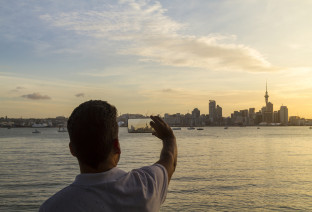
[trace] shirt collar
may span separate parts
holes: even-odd
[[[105,172],[97,173],[85,173],[77,175],[73,184],[80,185],[91,185],[98,184],[106,182],[114,181],[125,174],[126,174],[126,172],[116,167],[113,168]]]

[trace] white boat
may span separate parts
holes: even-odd
[[[58,132],[67,132],[67,130],[63,127],[61,127],[63,128],[59,127]]]
[[[36,129],[34,129],[36,130],[31,133],[42,133]]]
[[[195,128],[193,127],[189,127],[186,129],[191,130],[195,130]]]

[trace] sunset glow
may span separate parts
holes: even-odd
[[[29,3],[22,1],[9,1],[1,3],[0,12],[0,56],[0,117],[55,117],[61,115],[68,117],[73,109],[81,102],[91,99],[99,99],[106,100],[117,107],[119,113],[161,114],[168,113],[188,113],[196,107],[203,113],[208,114],[208,102],[213,98],[223,109],[223,116],[229,116],[233,111],[255,107],[257,112],[265,104],[264,97],[266,80],[268,84],[268,93],[276,111],[284,104],[288,107],[290,116],[299,116],[305,118],[312,118],[312,41],[311,18],[312,2],[307,0],[298,1],[284,0],[229,1],[225,0],[217,1],[211,0],[179,1],[125,0],[100,2],[79,0],[72,3],[58,0],[54,1],[33,1]]]

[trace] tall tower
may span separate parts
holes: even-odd
[[[287,125],[288,123],[288,110],[287,106],[281,106],[280,109],[280,123],[284,125]]]
[[[267,81],[266,84],[266,90],[264,98],[265,96],[266,107],[268,103],[269,94],[268,96],[267,85]]]
[[[216,104],[215,100],[209,100],[209,116],[210,122],[214,122],[216,119]]]

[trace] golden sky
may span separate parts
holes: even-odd
[[[208,114],[208,101],[214,99],[223,109],[223,116],[229,116],[233,111],[255,107],[257,112],[264,105],[265,83],[268,82],[269,99],[274,105],[274,110],[278,110],[282,104],[289,108],[289,114],[312,119],[312,61],[310,57],[312,53],[312,30],[310,26],[312,1],[270,0],[246,1],[242,0],[224,1],[201,0],[181,2],[177,0],[167,1],[137,1],[131,0],[96,2],[77,0],[74,4],[64,1],[43,2],[38,0],[31,3],[10,1],[1,7],[0,38],[0,117],[53,117],[61,115],[68,116],[79,103],[91,99],[102,99],[114,104],[121,113],[161,114],[168,113],[189,113],[196,107],[203,113]]]

